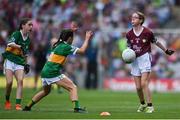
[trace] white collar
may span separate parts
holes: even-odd
[[[144,28],[143,26],[140,31],[137,33],[133,27],[133,31],[134,33],[137,37],[143,32]]]
[[[22,30],[20,30],[20,32],[24,41],[28,38],[28,35],[26,36],[23,35]]]

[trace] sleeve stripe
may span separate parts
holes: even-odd
[[[7,45],[17,44],[15,42],[11,42],[6,45],[9,46]]]
[[[74,56],[79,49],[80,48],[78,48],[76,48],[73,53]]]

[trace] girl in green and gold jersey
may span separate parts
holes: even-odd
[[[6,78],[6,89],[5,94],[6,100],[5,105],[5,109],[7,109],[7,110],[11,109],[10,96],[12,88],[13,78],[13,76],[15,76],[17,83],[16,102],[15,110],[22,110],[21,105],[22,93],[23,85],[24,73],[26,73],[29,71],[29,67],[26,62],[26,55],[29,49],[30,43],[29,34],[32,30],[33,25],[31,19],[27,18],[23,18],[20,23],[19,30],[12,33],[13,34],[9,37],[7,47],[5,51],[2,55],[5,61],[4,62],[4,71]]]
[[[64,88],[69,92],[71,101],[73,102],[74,106],[74,112],[82,113],[86,113],[87,112],[86,109],[80,107],[78,99],[77,88],[75,84],[65,75],[59,72],[62,69],[68,55],[71,54],[80,54],[84,53],[88,46],[89,41],[91,38],[93,34],[92,31],[87,31],[85,36],[85,40],[82,46],[79,48],[76,47],[71,45],[71,44],[73,40],[73,29],[66,29],[68,30],[63,30],[60,35],[59,39],[53,39],[55,43],[53,46],[50,56],[43,69],[41,73],[42,82],[43,86],[43,90],[42,90],[35,95],[33,97],[31,101],[27,104],[23,110],[26,111],[30,111],[32,106],[38,102],[43,98],[49,94],[51,89],[51,84],[55,83],[56,84]]]

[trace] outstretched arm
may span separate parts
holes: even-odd
[[[155,44],[160,48],[168,55],[171,55],[175,52],[172,50],[168,49],[163,46],[160,42],[156,41]]]
[[[165,52],[166,50],[165,46],[160,43],[160,41],[159,43],[157,40],[155,44],[161,49]]]
[[[77,51],[78,54],[83,54],[86,50],[88,46],[89,41],[91,38],[93,34],[93,32],[91,31],[86,31],[85,40],[83,44]]]

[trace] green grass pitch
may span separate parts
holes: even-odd
[[[79,94],[80,104],[87,107],[89,113],[85,114],[73,113],[72,110],[72,103],[70,102],[68,93],[65,90],[62,94],[58,94],[56,89],[53,89],[50,94],[32,108],[32,111],[28,112],[20,111],[14,111],[15,95],[15,88],[13,90],[11,98],[13,109],[11,110],[4,110],[4,88],[0,88],[0,119],[12,119],[10,118],[19,119],[134,119],[173,119],[180,118],[180,93],[153,93],[153,99],[155,108],[155,112],[153,114],[139,113],[136,112],[138,101],[137,96],[135,92],[116,92],[104,90],[89,90],[91,91],[83,90],[79,90]],[[27,103],[36,92],[31,89],[24,89],[24,98],[22,102],[23,106]],[[107,111],[111,113],[111,116],[100,116],[99,114],[104,111]]]

